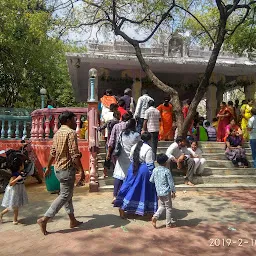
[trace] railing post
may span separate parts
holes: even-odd
[[[93,68],[89,70],[88,92],[88,117],[89,125],[88,123],[89,139],[90,163],[90,178],[89,191],[92,192],[98,192],[99,188],[98,178],[97,161],[97,155],[99,148],[98,138],[97,134],[97,130],[95,129],[98,125],[97,117],[98,103],[98,85],[97,70]]]
[[[19,120],[17,120],[16,123],[15,137],[17,140],[19,137]]]
[[[44,116],[40,116],[39,119],[39,139],[42,139],[44,137],[44,133],[43,122]]]
[[[80,127],[81,121],[80,120],[81,116],[82,115],[78,114],[76,116],[76,130],[77,138],[80,138]]]
[[[11,131],[12,133],[11,128],[11,122],[12,121],[8,120],[8,126],[7,137],[10,138],[11,138]]]
[[[37,115],[35,118],[35,131],[34,129],[35,133],[34,132],[35,136],[34,138],[38,139],[39,137],[39,126],[38,128],[39,124],[39,121]]]
[[[60,115],[56,114],[58,115],[54,115],[54,126],[53,133],[55,134],[58,130],[58,116]]]
[[[50,132],[50,119],[49,121],[50,115],[47,114],[45,118],[45,138],[49,138]]]
[[[25,120],[23,123],[23,137],[26,137],[27,135],[27,128],[26,125],[27,127],[27,123]],[[31,134],[30,135],[31,137]]]
[[[5,126],[4,128],[5,124],[5,120],[3,118],[2,123],[1,134],[1,138],[4,138],[5,136],[5,128],[4,130]]]
[[[97,103],[88,103],[88,108],[89,132],[89,140],[90,160],[90,178],[89,191],[92,192],[98,192],[99,188],[98,178],[97,161],[97,154],[99,149],[99,145],[98,140],[97,131],[94,126],[97,126]]]

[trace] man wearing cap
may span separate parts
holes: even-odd
[[[125,104],[124,109],[127,111],[131,111],[133,114],[135,107],[135,103],[133,98],[132,97],[132,90],[130,88],[126,88],[124,92],[124,97],[123,95],[120,99],[121,101],[121,99],[125,101]]]

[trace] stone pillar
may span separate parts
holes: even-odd
[[[92,192],[98,192],[99,188],[98,178],[97,159],[97,155],[99,147],[98,135],[97,132],[96,128],[98,127],[98,79],[97,70],[93,68],[92,67],[89,71],[88,90],[88,102],[87,100],[88,108],[88,129],[89,133],[88,134],[89,140],[90,162],[90,176],[89,191]]]
[[[142,85],[141,80],[144,76],[145,78],[145,73],[143,71],[139,70],[123,70],[121,74],[122,78],[129,77],[133,79],[132,90],[132,96],[136,102],[141,95],[141,91]]]
[[[255,94],[256,90],[256,80],[254,83],[250,84],[244,86],[245,99],[247,100],[252,99],[254,99]]]
[[[141,80],[137,79],[134,79],[134,81],[132,87],[132,96],[137,103],[138,98],[141,96],[141,91],[142,85]]]
[[[208,87],[206,94],[206,104],[207,120],[209,120],[211,122],[214,117],[216,117],[217,103],[217,96],[216,98],[217,89],[216,85],[212,84]]]

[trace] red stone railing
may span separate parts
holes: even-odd
[[[46,139],[50,138],[50,131],[52,130],[53,134],[54,134],[58,131],[59,127],[59,117],[62,112],[66,111],[70,111],[76,114],[76,132],[78,136],[78,138],[80,138],[80,134],[81,116],[87,116],[88,108],[70,107],[68,108],[64,108],[46,109],[48,108],[42,109],[38,109],[32,112],[31,115],[32,119],[31,132],[31,139]]]

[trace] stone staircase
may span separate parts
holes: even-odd
[[[205,170],[204,171],[203,176],[195,176],[193,182],[195,185],[194,187],[188,186],[184,184],[184,173],[175,169],[172,170],[172,173],[177,190],[215,190],[240,189],[256,189],[256,169],[252,168],[252,157],[251,150],[248,143],[244,144],[245,149],[250,168],[234,168],[232,162],[226,159],[224,152],[225,144],[217,142],[200,142],[199,145],[203,152],[203,156],[206,160]],[[105,179],[99,177],[100,191],[109,190],[113,190],[113,183],[114,179],[112,178],[113,170],[109,170],[109,178]],[[103,167],[105,156],[105,149],[102,141],[100,148],[100,152],[98,155],[98,166],[99,176],[103,176]],[[158,153],[165,153],[167,149],[171,142],[162,141],[158,143]]]

